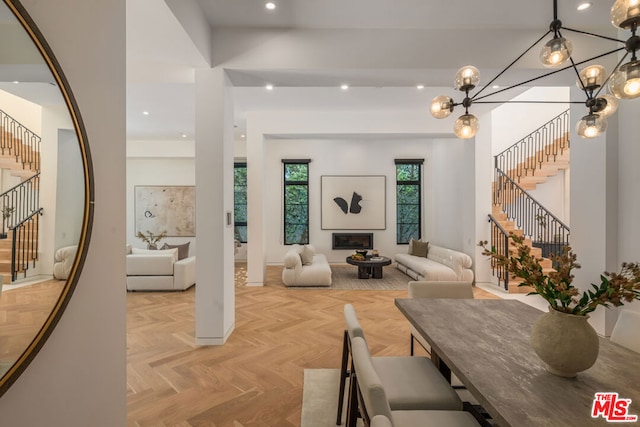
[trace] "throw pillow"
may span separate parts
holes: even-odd
[[[422,241],[421,239],[415,240],[417,239],[410,238],[409,244],[408,247],[408,254],[412,255],[413,253],[413,245],[416,241],[420,242]]]
[[[312,264],[313,260],[314,252],[313,248],[309,245],[304,245],[300,254],[303,266],[304,265],[308,265]]]
[[[186,243],[175,245],[171,245],[167,243],[164,244],[161,249],[163,250],[168,249],[172,249],[177,248],[178,250],[178,260],[181,260],[189,257],[189,250],[190,242],[186,242]]]
[[[424,242],[415,240],[413,242],[411,255],[422,257],[427,257],[428,253],[428,242]]]

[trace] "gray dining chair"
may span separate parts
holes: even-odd
[[[431,298],[474,299],[472,282],[450,281],[410,281],[408,285],[408,294],[409,298]],[[414,344],[416,340],[426,351],[430,355],[431,353],[430,346],[413,325],[410,325],[410,354],[414,355]]]
[[[463,404],[459,396],[430,360],[425,357],[398,356],[374,357],[372,362],[387,391],[389,403],[394,410],[440,409],[445,410],[462,410]],[[352,304],[345,304],[344,309],[346,328],[342,361],[337,420],[337,425],[341,424],[346,378],[353,373],[353,356],[350,370],[347,370],[349,356],[351,352],[351,343],[355,337],[365,340],[365,336]],[[357,417],[357,401],[354,389],[350,387],[347,409],[347,413],[351,414],[351,418]]]
[[[640,312],[628,310],[622,310],[620,313],[611,335],[610,340],[640,354]]]
[[[352,341],[352,354],[354,371],[352,373],[352,383],[356,393],[359,406],[359,412],[363,419],[365,426],[418,427],[476,427],[480,425],[469,412],[452,410],[409,410],[405,409],[393,410],[387,395],[387,384],[380,377],[374,363],[375,359],[371,357],[366,341],[360,337],[355,337]],[[356,425],[351,423],[353,419],[348,419],[347,425]]]

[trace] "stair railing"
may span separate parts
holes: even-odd
[[[35,262],[38,258],[38,235],[39,217],[43,211],[39,204],[40,173],[37,173],[28,179],[0,194],[0,201],[2,216],[2,227],[0,238],[6,239],[10,230],[12,231],[12,281],[16,280],[18,272],[24,272],[25,278],[29,260]]]
[[[19,273],[23,273],[26,278],[30,261],[35,269],[35,264],[38,258],[38,249],[39,245],[38,241],[39,219],[43,212],[43,208],[40,208],[28,217],[13,227],[12,240],[12,248],[11,267],[12,281],[16,280]]]
[[[491,235],[489,244],[491,249],[495,249],[496,253],[509,257],[509,234],[491,214],[488,215],[491,229],[490,234]],[[506,266],[499,265],[492,259],[491,261],[492,275],[498,279],[498,284],[501,285],[508,291],[509,279],[509,275]]]
[[[542,167],[543,163],[562,155],[569,146],[569,110],[566,110],[502,152],[495,156],[495,167],[504,171],[518,183],[523,176],[534,175]]]
[[[5,112],[0,109],[0,153],[4,155],[10,155],[15,157],[17,163],[22,163],[23,169],[29,169],[36,171],[40,171],[40,150],[41,138],[32,131],[23,125]]]
[[[496,169],[493,197],[493,205],[502,205],[502,209],[507,215],[508,219],[512,220],[518,228],[522,230],[524,235],[532,240],[533,246],[542,248],[542,257],[548,258],[551,253],[560,254],[563,246],[569,246],[570,228],[549,211],[500,169]]]

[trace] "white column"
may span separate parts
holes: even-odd
[[[259,118],[250,113],[247,117],[247,186],[248,198],[247,202],[248,220],[247,268],[248,286],[262,286],[264,282],[266,265],[265,258],[265,217],[264,213],[266,188],[265,159],[265,143],[262,131],[264,127]],[[272,188],[268,197],[279,197],[281,188]]]
[[[584,106],[572,103],[571,112],[571,166],[570,171],[571,189],[570,196],[571,214],[570,218],[571,230],[571,246],[576,254],[581,268],[574,271],[575,277],[573,284],[583,292],[591,287],[591,283],[600,284],[600,275],[605,271],[617,270],[617,221],[618,217],[617,194],[618,179],[617,172],[617,129],[615,117],[610,119],[610,125],[606,133],[594,139],[583,139],[575,133],[575,124],[587,113]],[[598,333],[607,335],[611,332],[616,313],[601,307],[591,315],[590,321]],[[579,99],[585,95],[572,93],[572,99]],[[573,93],[579,89],[572,88]]]
[[[231,85],[222,68],[218,67],[210,70],[196,70],[196,148],[196,232],[198,240],[196,270],[196,343],[203,345],[219,345],[224,343],[234,329],[235,319],[233,221],[229,225],[227,216],[233,212],[233,114]]]

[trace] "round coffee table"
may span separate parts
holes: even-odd
[[[377,279],[381,279],[383,276],[383,267],[391,264],[391,259],[383,256],[377,257],[369,257],[364,260],[358,260],[352,259],[350,255],[346,260],[347,263],[358,267],[358,279],[368,279],[369,277]]]

